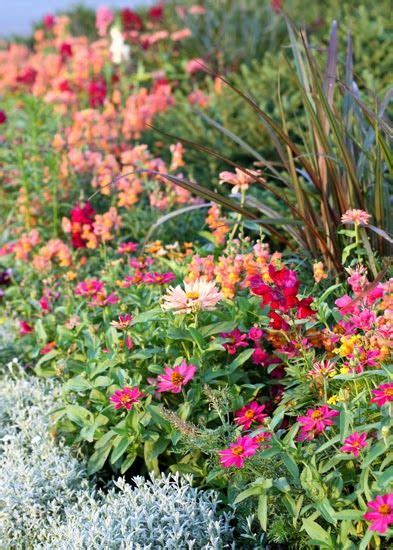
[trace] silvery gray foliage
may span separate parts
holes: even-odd
[[[60,514],[66,504],[76,499],[82,484],[88,485],[82,465],[70,454],[69,450],[55,444],[48,430],[49,424],[49,413],[55,406],[57,390],[50,384],[45,384],[32,377],[24,377],[16,381],[9,378],[2,379],[0,385],[0,548],[33,548],[47,528],[48,516]]]
[[[66,519],[62,522],[52,521],[49,542],[42,547],[46,550],[54,548],[58,550],[85,549],[104,550],[175,549],[216,549],[231,548],[229,541],[232,537],[232,531],[229,524],[230,515],[218,514],[216,496],[213,492],[200,491],[190,486],[191,478],[175,475],[167,477],[163,475],[148,481],[141,477],[134,478],[135,488],[120,479],[116,482],[117,489],[113,488],[107,493],[92,497],[87,492],[81,493],[76,504],[66,509]]]
[[[231,548],[232,530],[230,526],[231,515],[219,513],[217,498],[214,493],[201,491],[191,486],[191,477],[164,476],[147,480],[141,477],[134,478],[134,487],[119,479],[106,493],[96,491],[91,480],[87,480],[85,469],[72,455],[68,449],[55,442],[48,429],[50,424],[49,413],[55,408],[60,392],[54,384],[23,375],[21,379],[2,378],[0,385],[0,548],[46,550],[120,550],[159,549],[216,549]],[[14,372],[16,365],[14,361],[7,370]]]

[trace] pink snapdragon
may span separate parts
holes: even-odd
[[[356,457],[358,457],[359,453],[364,448],[368,446],[366,441],[367,437],[367,433],[360,434],[359,432],[355,432],[347,437],[344,441],[344,445],[339,449],[345,453],[352,453]]]
[[[228,468],[234,466],[238,468],[243,468],[245,458],[251,457],[257,452],[259,444],[255,439],[248,436],[244,436],[238,438],[235,443],[230,444],[229,448],[219,451],[220,461],[223,467]]]
[[[100,6],[96,12],[96,26],[99,36],[104,37],[107,33],[108,28],[114,20],[114,16],[111,10],[106,6]]]
[[[196,365],[188,364],[183,360],[179,365],[172,367],[165,367],[164,374],[159,375],[157,378],[157,391],[160,393],[165,392],[180,393],[183,387],[194,377],[196,370]]]
[[[390,525],[393,524],[393,493],[389,493],[382,496],[378,495],[374,500],[367,503],[368,511],[363,516],[366,520],[371,522],[370,529],[371,531],[375,531],[381,534],[385,533]]]
[[[129,411],[132,408],[133,404],[139,401],[144,394],[140,391],[138,387],[127,387],[127,386],[119,390],[115,391],[115,393],[110,396],[110,401],[114,406],[115,410],[124,408]]]

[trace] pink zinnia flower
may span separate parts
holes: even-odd
[[[383,534],[387,531],[389,525],[393,523],[393,493],[389,493],[383,496],[378,495],[375,500],[367,503],[369,511],[363,516],[367,521],[371,521],[370,530]]]
[[[375,403],[381,407],[386,404],[393,402],[393,383],[387,383],[381,385],[377,388],[372,390],[374,396],[371,400],[371,403]]]
[[[229,339],[229,342],[223,344],[224,348],[230,355],[234,355],[237,352],[238,348],[248,347],[247,337],[247,333],[241,333],[239,329],[236,329],[228,333],[221,333],[220,335],[222,338]]]
[[[186,65],[186,72],[190,75],[192,75],[198,72],[204,72],[205,70],[205,63],[203,59],[201,58],[196,58],[189,60]]]
[[[352,223],[356,225],[368,225],[370,218],[371,220],[371,215],[364,211],[359,209],[349,209],[342,215],[341,220],[342,224]]]
[[[33,332],[33,327],[28,323],[24,320],[20,320],[19,322],[20,326],[20,331],[19,329],[20,335],[25,336],[23,335],[29,334]]]
[[[117,391],[116,390],[114,394],[110,396],[110,401],[114,406],[115,409],[119,409],[124,408],[127,410],[131,409],[133,404],[139,401],[144,394],[140,391],[138,387],[125,387]]]
[[[135,242],[130,241],[128,242],[124,242],[120,244],[117,250],[118,253],[120,254],[133,253],[137,251],[139,245]]]
[[[265,444],[271,440],[272,434],[266,430],[262,430],[254,436],[254,440],[258,442],[259,444],[265,448],[268,448],[272,446]]]
[[[176,277],[174,273],[170,272],[163,273],[155,272],[149,272],[145,274],[144,274],[142,278],[142,282],[145,284],[157,284],[161,285],[170,283],[171,282],[176,279]]]
[[[318,434],[323,432],[327,426],[333,425],[333,421],[332,418],[339,415],[339,412],[329,408],[327,405],[322,405],[321,407],[314,409],[308,409],[306,415],[298,417],[297,420],[301,425],[302,429],[301,437],[308,434],[313,435]]]
[[[267,415],[263,413],[266,405],[259,405],[256,401],[252,401],[252,402],[235,412],[235,423],[241,426],[245,429],[249,429],[253,422],[261,422]]]
[[[183,314],[205,310],[213,310],[218,302],[222,299],[222,295],[213,282],[207,282],[202,279],[198,279],[191,283],[184,283],[184,289],[179,285],[174,288],[170,287],[167,294],[164,297],[162,307],[165,310],[171,310],[176,314]]]
[[[222,465],[226,468],[234,466],[238,468],[243,467],[244,463],[244,459],[254,455],[258,449],[258,443],[255,439],[248,436],[244,436],[238,438],[235,443],[230,444],[228,449],[221,450],[217,453],[220,455],[220,461]]]
[[[179,393],[182,389],[194,376],[197,368],[191,364],[187,364],[184,360],[179,365],[172,367],[165,367],[164,374],[159,375],[157,379],[157,392],[163,392]]]
[[[93,296],[103,291],[104,283],[96,279],[86,279],[86,280],[78,283],[75,290],[75,295],[86,296]]]
[[[344,445],[339,449],[345,453],[352,453],[356,457],[358,457],[360,451],[368,445],[366,441],[367,437],[367,433],[360,434],[359,432],[355,432],[347,437],[344,441]]]
[[[128,314],[120,315],[117,322],[116,320],[111,321],[110,325],[120,330],[126,330],[130,325],[133,320],[133,316],[127,313]]]

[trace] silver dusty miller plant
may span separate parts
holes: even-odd
[[[219,514],[216,493],[200,491],[191,486],[191,477],[164,476],[147,480],[141,477],[134,478],[132,487],[121,478],[106,492],[96,491],[84,468],[61,443],[56,443],[48,431],[50,412],[56,408],[59,392],[53,384],[21,374],[21,379],[3,378],[0,385],[0,549],[82,550],[193,549],[218,549],[231,548],[232,532],[230,514]],[[9,370],[15,372],[15,361]]]

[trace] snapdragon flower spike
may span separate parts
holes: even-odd
[[[196,372],[196,365],[188,364],[183,360],[179,365],[172,367],[165,367],[164,374],[159,375],[157,378],[157,392],[161,393],[165,392],[180,393],[182,389],[194,376]]]
[[[113,405],[116,410],[124,408],[124,409],[129,410],[131,409],[133,405],[139,401],[144,394],[140,391],[138,387],[127,387],[127,386],[119,390],[115,391],[115,393],[111,395],[109,400]]]
[[[301,426],[300,440],[307,439],[312,439],[314,436],[324,432],[325,428],[334,424],[332,418],[338,416],[339,412],[329,408],[327,405],[323,405],[315,409],[308,409],[305,416],[299,416],[297,420]]]
[[[253,401],[246,405],[239,410],[235,412],[235,423],[240,426],[244,429],[249,429],[254,422],[262,422],[267,415],[263,413],[266,405],[259,405],[257,401]]]
[[[381,534],[385,534],[388,528],[393,522],[393,493],[389,493],[382,496],[378,495],[374,500],[367,503],[368,510],[363,516],[366,520],[371,522],[370,526],[370,530]]]
[[[220,335],[222,338],[229,339],[229,342],[224,343],[223,345],[225,349],[230,355],[234,355],[240,347],[241,348],[248,347],[247,337],[248,337],[247,333],[241,333],[240,329],[236,329],[232,331],[227,333],[221,333]]]
[[[311,297],[300,299],[297,297],[300,283],[295,271],[284,268],[277,270],[273,265],[269,265],[268,271],[272,284],[268,284],[258,275],[252,276],[249,280],[252,293],[261,297],[262,301],[261,305],[270,307],[269,318],[270,316],[270,326],[275,330],[289,330],[289,325],[282,315],[294,310],[298,319],[305,319],[315,314],[311,307],[313,300]]]
[[[372,390],[372,394],[375,396],[371,399],[371,403],[376,403],[380,407],[393,402],[393,383],[387,383],[381,385],[377,388]]]
[[[243,468],[245,459],[252,456],[257,452],[259,445],[255,439],[248,436],[241,436],[234,443],[230,444],[229,448],[221,450],[218,453],[220,457],[220,462],[223,467],[228,468],[234,466],[238,468]]]
[[[345,453],[352,453],[355,457],[359,456],[360,451],[368,445],[366,441],[367,437],[367,433],[360,434],[359,432],[355,432],[347,437],[344,441],[344,445],[339,449]]]

